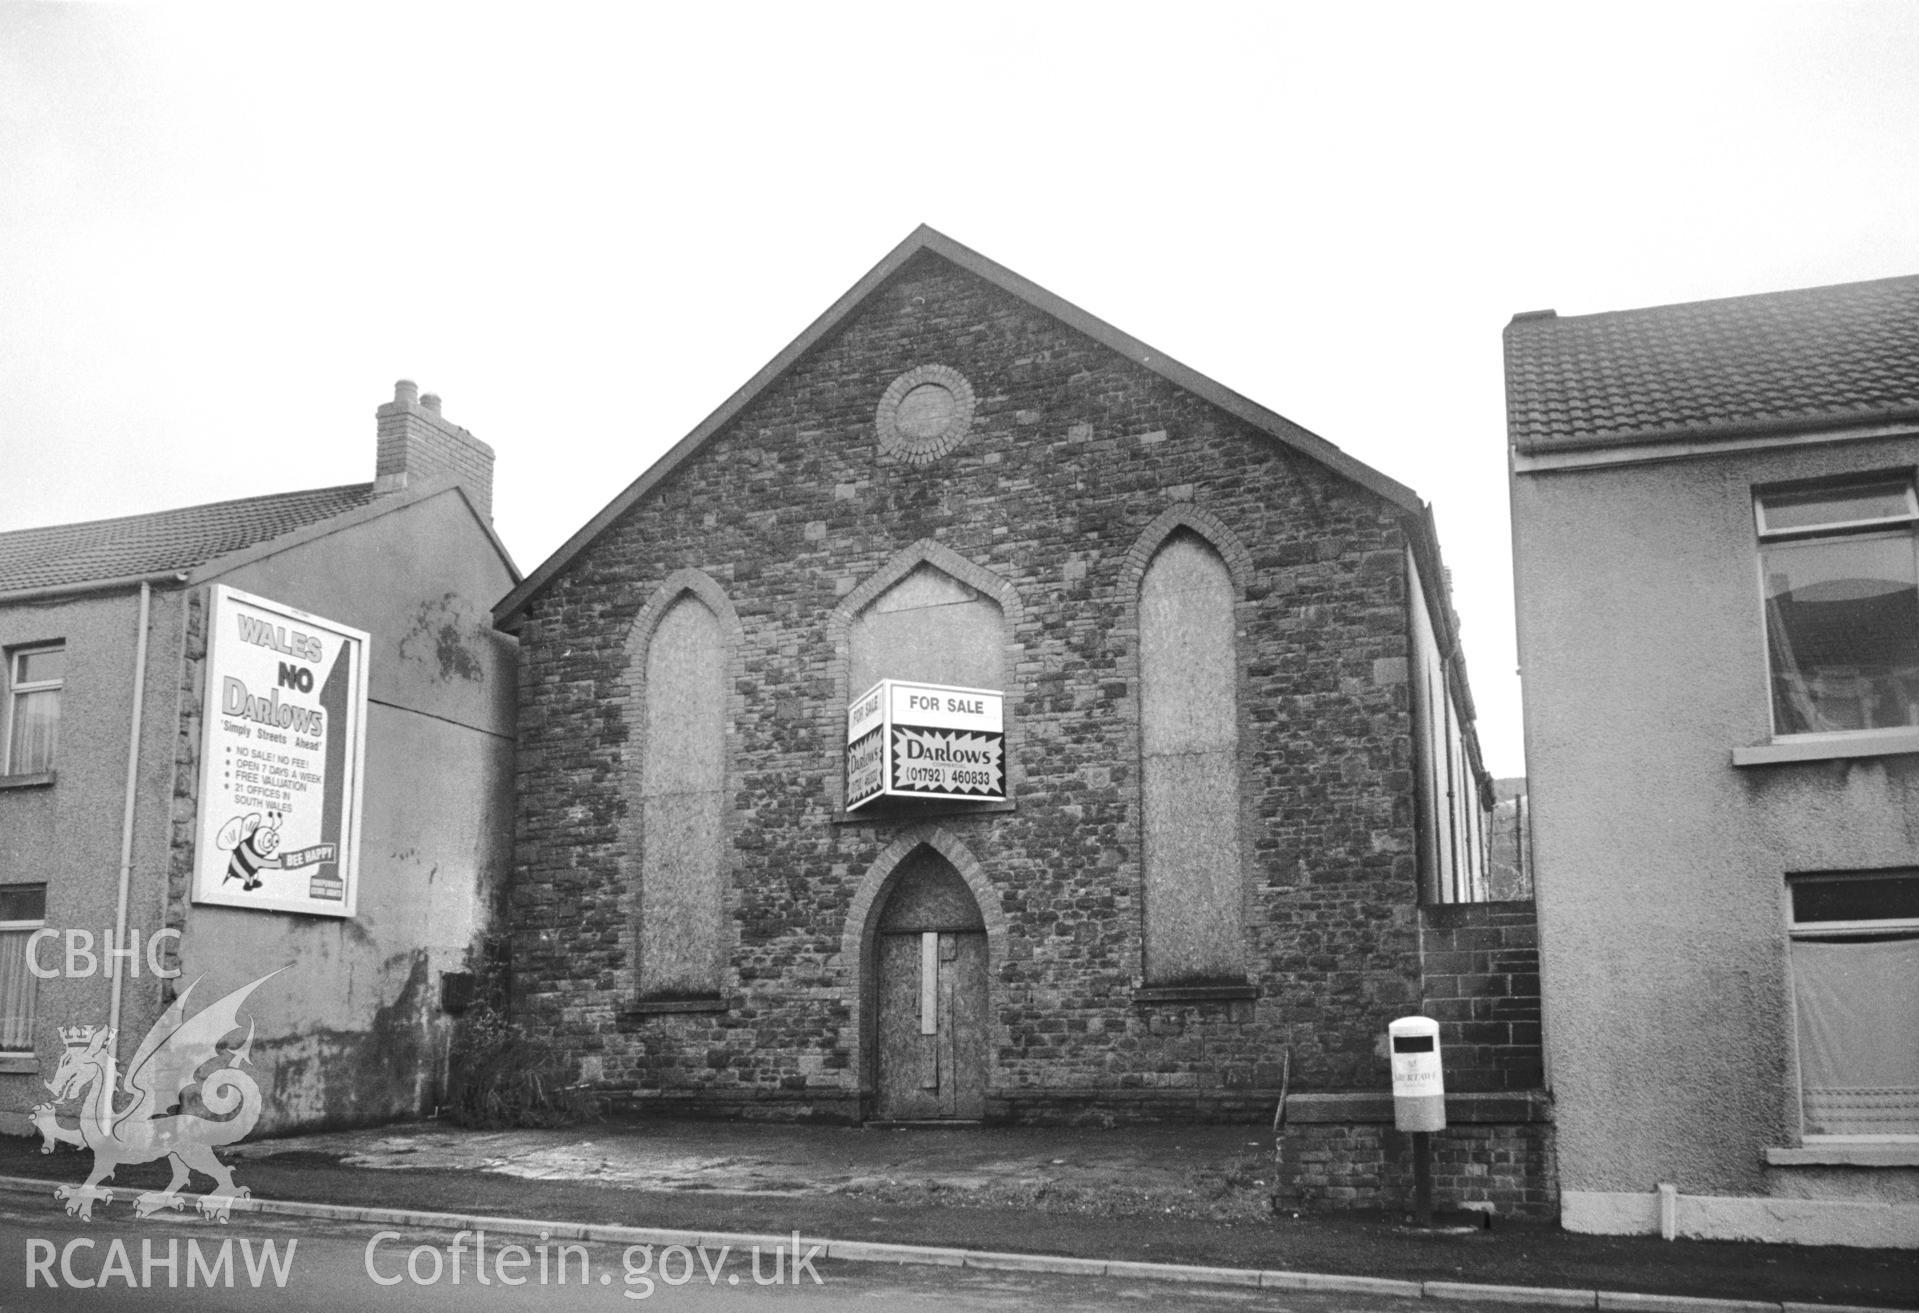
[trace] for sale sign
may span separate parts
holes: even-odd
[[[884,735],[881,729],[875,728],[847,747],[847,809],[852,810],[881,793],[884,783]]]
[[[850,811],[878,797],[892,797],[978,801],[1002,800],[1006,797],[1002,695],[998,691],[883,680],[854,702],[848,712],[847,806]]]

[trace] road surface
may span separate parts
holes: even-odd
[[[999,1313],[1040,1308],[1050,1313],[1100,1313],[1111,1309],[1216,1311],[1234,1313],[1522,1313],[1525,1306],[1282,1291],[1225,1286],[857,1262],[830,1263],[789,1244],[776,1253],[588,1244],[527,1236],[419,1230],[241,1213],[225,1226],[187,1214],[136,1221],[124,1200],[105,1207],[91,1224],[68,1217],[50,1196],[43,1206],[25,1195],[0,1198],[0,1310],[123,1310],[424,1311],[649,1309],[815,1313],[845,1309]]]

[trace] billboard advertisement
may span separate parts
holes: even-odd
[[[341,918],[355,915],[367,690],[366,633],[218,584],[211,590],[193,902]]]
[[[852,811],[878,797],[938,799],[960,801],[997,801],[1006,798],[1002,694],[998,691],[883,680],[853,702],[848,712],[847,809]]]

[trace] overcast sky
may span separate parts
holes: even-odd
[[[1500,330],[1515,311],[1549,307],[1571,314],[1919,272],[1919,4],[1526,5],[853,5],[97,6],[0,3],[0,530],[371,478],[374,408],[407,376],[498,452],[496,525],[524,571],[534,568],[922,221],[1331,441],[1433,501],[1455,586],[1489,765],[1502,776],[1523,771],[1511,601]]]

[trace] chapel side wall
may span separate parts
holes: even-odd
[[[907,546],[929,537],[1008,582],[1020,600],[1006,693],[1019,738],[1014,811],[939,817],[935,823],[979,860],[1009,925],[1004,956],[991,962],[992,1106],[1001,1117],[1114,1117],[1161,1108],[1269,1118],[1283,1051],[1291,1048],[1294,1088],[1386,1089],[1385,1022],[1419,1006],[1403,532],[1397,509],[987,284],[936,263],[912,266],[591,544],[530,605],[522,635],[518,834],[511,926],[518,1007],[612,1095],[800,1115],[858,1116],[869,1085],[853,1021],[860,966],[840,954],[859,879],[908,822],[836,817],[829,779],[841,768],[844,702],[827,628],[833,607]],[[1244,954],[1258,999],[1133,1004],[1141,968],[1137,666],[1126,559],[1145,528],[1174,505],[1217,519],[1251,554],[1239,610]],[[722,587],[742,620],[741,704],[730,747],[735,829],[727,853],[728,1011],[684,1016],[633,1016],[623,898],[638,860],[622,839],[626,638],[636,612],[670,572],[700,569]],[[914,467],[876,452],[873,407],[894,377],[925,362],[962,370],[981,398],[972,436],[940,461]]]
[[[1407,675],[1411,706],[1420,894],[1423,903],[1439,903],[1449,896],[1454,880],[1453,849],[1448,837],[1453,808],[1445,779],[1452,746],[1445,734],[1445,708],[1451,693],[1421,579],[1410,549],[1406,555],[1410,652]]]
[[[1561,1182],[1571,1217],[1580,1195],[1639,1194],[1673,1182],[1683,1195],[1794,1194],[1817,1188],[1810,1173],[1766,1167],[1762,1151],[1799,1143],[1784,886],[1786,872],[1919,864],[1919,846],[1908,821],[1919,805],[1919,761],[1899,756],[1734,768],[1733,747],[1765,742],[1769,733],[1767,666],[1752,506],[1755,484],[1915,466],[1919,440],[1814,445],[1606,470],[1515,475],[1513,494],[1528,771],[1547,1034],[1558,1125]]]
[[[1468,903],[1488,899],[1485,858],[1487,815],[1467,747],[1468,723],[1456,681],[1461,659],[1456,652],[1442,653],[1427,588],[1412,550],[1407,555],[1411,657],[1409,669],[1420,823],[1421,891],[1425,902]],[[1450,582],[1439,592],[1443,600],[1450,594]]]

